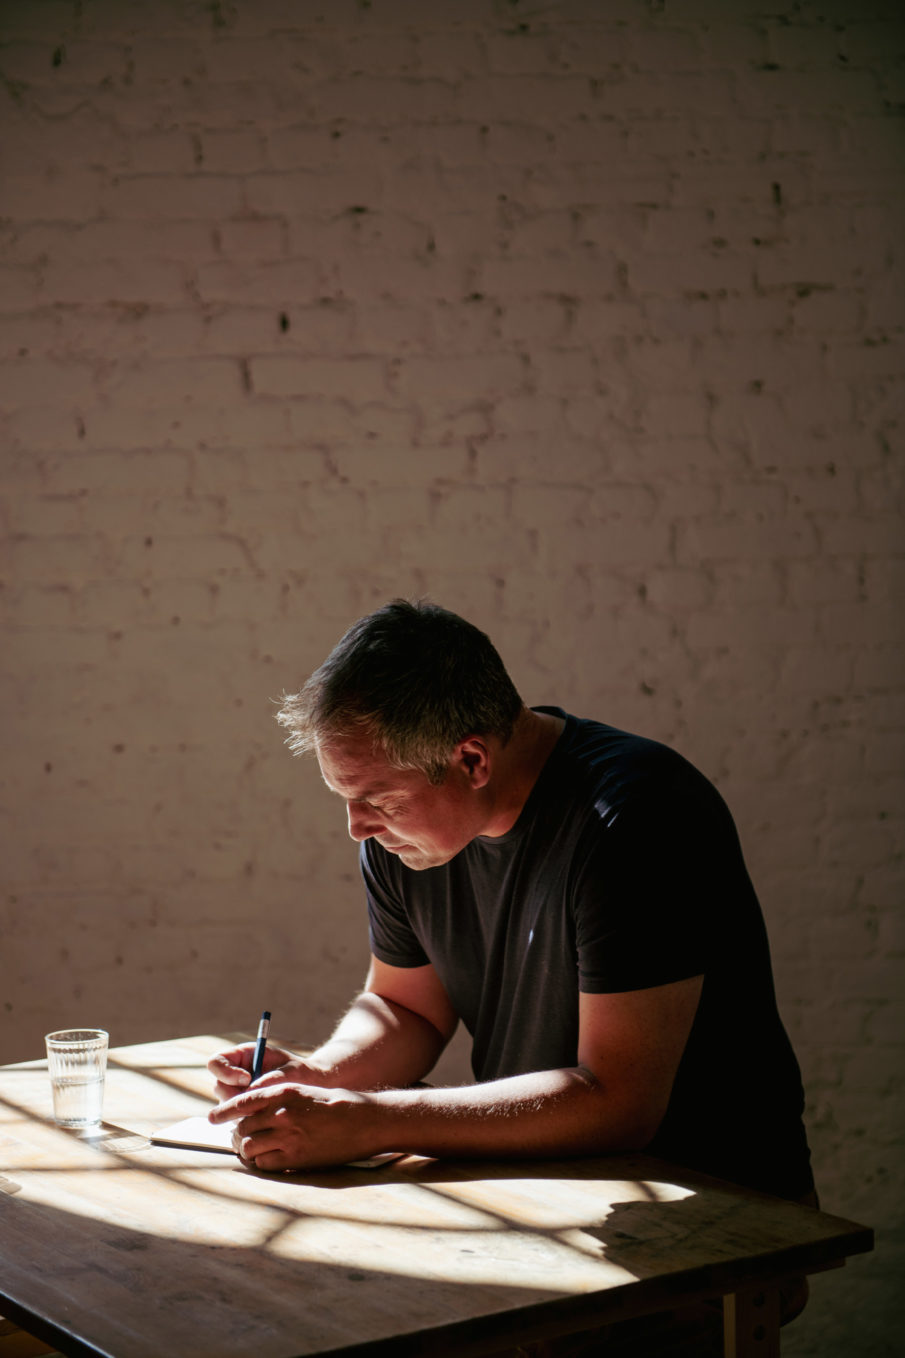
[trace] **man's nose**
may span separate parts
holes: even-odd
[[[348,802],[347,806],[348,826],[349,834],[353,840],[362,841],[374,835],[382,824],[372,809],[365,804]]]

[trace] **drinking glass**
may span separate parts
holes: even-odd
[[[108,1043],[108,1032],[98,1029],[70,1029],[50,1033],[45,1037],[53,1098],[54,1120],[63,1127],[81,1129],[98,1126],[101,1122]]]

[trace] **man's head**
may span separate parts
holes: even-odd
[[[506,746],[523,704],[488,636],[461,617],[432,603],[395,600],[356,622],[297,694],[285,696],[276,720],[288,730],[287,745],[297,753],[350,737],[367,736],[394,769],[421,771],[434,786],[441,784],[459,743],[471,736],[493,736]]]

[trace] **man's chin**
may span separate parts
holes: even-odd
[[[434,853],[409,845],[392,846],[384,845],[383,847],[399,858],[403,865],[412,870],[418,871],[439,866],[448,861],[450,856]]]
[[[419,870],[435,864],[428,861],[424,852],[411,846],[403,846],[391,850],[408,869]]]

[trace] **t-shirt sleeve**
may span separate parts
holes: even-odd
[[[626,803],[616,815],[595,825],[587,837],[585,854],[577,866],[573,904],[580,990],[586,993],[618,993],[658,986],[706,973],[712,951],[721,877],[725,875],[725,855],[715,836],[725,845],[725,828],[717,824],[712,809],[696,800],[639,795]]]
[[[360,846],[360,868],[366,891],[369,923],[370,948],[373,956],[389,965],[408,968],[425,965],[430,961],[412,927],[403,903],[398,881],[383,851],[366,839]]]

